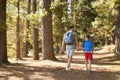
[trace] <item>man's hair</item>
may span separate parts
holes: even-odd
[[[69,26],[69,30],[70,29],[74,28],[74,26]]]
[[[90,35],[86,35],[86,38],[89,39],[91,38]]]

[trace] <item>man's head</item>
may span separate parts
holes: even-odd
[[[70,30],[74,31],[74,26],[69,26],[69,30]]]

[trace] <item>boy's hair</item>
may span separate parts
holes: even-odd
[[[90,35],[86,35],[86,38],[89,39],[91,38]]]
[[[69,26],[69,30],[70,29],[74,28],[74,26]]]

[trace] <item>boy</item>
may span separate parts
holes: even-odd
[[[93,59],[93,53],[94,45],[92,41],[90,39],[90,35],[86,35],[84,43],[83,42],[84,53],[86,61],[85,65],[86,63],[86,69],[87,71],[91,71],[91,64],[93,63],[91,63]]]

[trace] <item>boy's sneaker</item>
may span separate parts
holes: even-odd
[[[91,69],[88,69],[88,72],[91,72]]]
[[[71,69],[67,67],[64,69],[67,71],[71,71]]]

